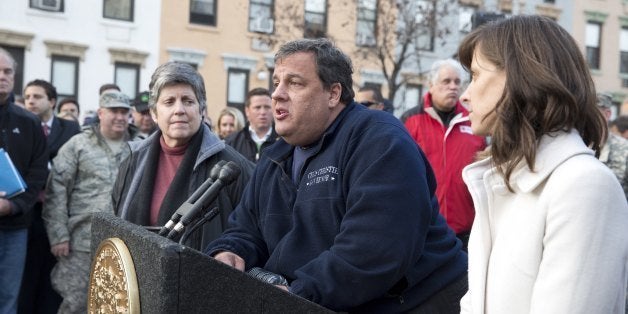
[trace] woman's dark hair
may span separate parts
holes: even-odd
[[[524,160],[530,170],[534,171],[535,159],[539,142],[542,136],[561,131],[577,130],[585,143],[599,154],[600,149],[606,139],[607,131],[605,119],[596,106],[596,91],[586,62],[573,38],[554,21],[546,17],[521,15],[483,25],[478,28],[465,37],[459,47],[458,55],[462,65],[469,70],[475,53],[479,53],[506,73],[505,88],[489,119],[495,119],[492,131],[491,157],[494,164],[505,179],[508,188],[512,191],[509,181],[510,177],[517,165]]]

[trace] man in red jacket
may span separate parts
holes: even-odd
[[[472,134],[467,111],[458,100],[461,93],[461,87],[464,71],[457,61],[450,59],[436,61],[432,66],[430,73],[429,91],[424,95],[423,107],[419,112],[406,120],[405,125],[411,135],[425,153],[435,173],[437,181],[437,195],[441,214],[445,217],[448,224],[462,241],[465,249],[475,213],[471,197],[462,179],[462,169],[474,160],[477,153],[485,148],[485,139]]]

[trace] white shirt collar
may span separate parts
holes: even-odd
[[[249,132],[253,141],[257,143],[258,144],[265,142],[270,136],[272,132],[272,127],[268,129],[267,133],[261,138],[257,136],[257,134],[253,128],[249,125]]]
[[[42,125],[45,124],[47,125],[50,130],[52,127],[53,122],[54,118],[54,113],[49,120],[45,122],[42,121]]]

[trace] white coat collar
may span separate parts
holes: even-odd
[[[569,132],[560,132],[543,136],[540,141],[535,162],[534,171],[522,166],[513,173],[512,180],[522,192],[526,193],[530,192],[539,186],[558,166],[571,157],[582,154],[594,155],[593,151],[585,145],[582,139],[577,131],[573,129]]]
[[[511,179],[511,184],[513,188],[524,193],[530,192],[536,188],[562,163],[573,156],[583,154],[594,155],[594,151],[587,147],[584,143],[578,132],[574,129],[569,132],[558,132],[548,135],[544,135],[541,139],[537,151],[535,162],[534,171],[531,171],[524,162],[520,163],[513,172]],[[496,192],[506,187],[501,178],[497,178],[497,172],[492,166],[491,158],[488,158],[468,165],[463,171],[463,175],[465,181],[480,180],[484,180],[487,186],[492,186]]]

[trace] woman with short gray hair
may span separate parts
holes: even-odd
[[[244,188],[253,170],[253,165],[236,151],[222,142],[202,121],[202,112],[206,105],[206,95],[203,77],[192,66],[179,62],[167,62],[156,69],[151,78],[149,104],[151,116],[158,126],[158,130],[143,141],[129,143],[132,152],[128,159],[122,163],[114,189],[113,196],[114,210],[117,215],[131,222],[145,226],[162,226],[169,220],[176,210],[210,176],[210,170],[220,161],[233,161],[240,167],[241,173],[234,183],[223,189],[215,202],[208,207],[219,207],[219,218],[206,223],[200,231],[192,234],[184,244],[196,249],[201,249],[220,234],[226,227],[228,217],[239,201]]]

